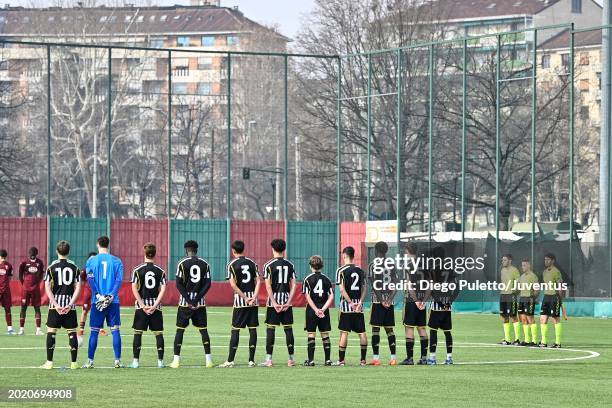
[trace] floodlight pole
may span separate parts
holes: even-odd
[[[530,207],[531,235],[531,254],[530,258],[533,265],[535,258],[535,232],[536,228],[535,211],[536,179],[536,167],[535,163],[536,151],[536,140],[537,130],[536,126],[537,114],[537,35],[537,29],[534,29],[533,38],[532,63],[532,105],[531,144],[531,203]]]

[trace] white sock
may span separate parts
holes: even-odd
[[[430,353],[430,359],[435,360],[436,356],[436,353]]]
[[[139,363],[139,359],[135,358],[133,360],[134,363]]]
[[[163,360],[158,359],[158,363],[161,364],[163,364]]]
[[[13,327],[12,326],[8,326],[7,329],[9,331],[13,330]]]
[[[373,358],[374,360],[378,360],[379,359],[379,355],[375,354],[374,353]]]
[[[395,354],[391,354],[391,359],[394,360],[396,359],[396,355]]]
[[[294,355],[292,354],[289,355],[289,360],[294,360]]]
[[[266,361],[271,361],[272,359],[272,355],[270,354],[266,354]]]
[[[447,359],[450,358],[452,358],[452,353],[448,353],[447,355]]]
[[[174,361],[178,361],[180,360],[180,356],[178,355],[174,355],[173,360]]]
[[[206,354],[205,356],[207,364],[208,363],[212,362],[212,358],[211,354]],[[179,356],[175,356],[176,359]]]

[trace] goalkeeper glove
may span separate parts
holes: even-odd
[[[105,305],[105,303],[106,297],[100,294],[96,294],[96,298],[95,296],[96,302],[96,308],[98,311],[102,311],[108,305]]]

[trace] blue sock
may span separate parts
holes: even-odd
[[[115,356],[115,359],[119,360],[121,357],[121,342],[120,331],[118,330],[113,330],[112,332],[113,344],[113,348]]]
[[[88,358],[91,360],[95,359],[94,358],[98,342],[99,331],[97,330],[92,330],[90,333],[89,343],[88,350]]]

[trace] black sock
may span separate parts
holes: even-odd
[[[47,333],[46,345],[47,351],[47,360],[49,361],[53,361],[53,357],[56,338],[55,340],[56,334],[54,333]]]
[[[139,359],[140,355],[141,348],[142,342],[142,332],[135,332],[133,336],[133,355],[134,359]]]
[[[209,333],[208,333],[207,329],[202,329],[198,330],[200,331],[202,342],[204,349],[205,354],[211,354],[211,349]]]
[[[163,333],[158,333],[160,334],[156,334],[156,346],[159,360],[163,360],[164,356],[164,352],[165,344],[164,340]]]
[[[268,327],[266,330],[266,354],[271,355],[273,354],[273,350],[275,341],[275,328],[273,327]]]
[[[77,361],[78,345],[77,334],[76,332],[69,332],[68,334],[69,338],[69,342],[71,358],[71,362],[73,362],[73,363]]]
[[[293,332],[292,327],[287,327],[283,330],[285,331],[286,342],[288,350],[288,354],[291,356],[295,355],[294,354],[294,336]]]
[[[249,361],[254,361],[255,357],[257,341],[257,329],[255,328],[249,328]]]
[[[323,338],[322,339],[323,344],[325,359],[325,361],[329,361],[331,358],[331,342],[329,337],[325,337]]]
[[[429,345],[429,341],[428,337],[424,336],[420,337],[421,359],[426,358],[427,354],[428,347]]]
[[[346,347],[339,346],[339,361],[344,361],[345,359]]]
[[[233,362],[235,358],[236,353],[239,343],[239,338],[240,330],[236,329],[231,331],[230,343],[228,359],[227,361],[229,362]]]
[[[453,342],[452,333],[449,331],[445,331],[444,334],[445,334],[446,344],[447,354],[451,354],[453,349]]]
[[[315,338],[313,337],[308,337],[307,345],[308,361],[312,361],[314,360],[315,348]]]
[[[396,353],[396,337],[393,331],[392,330],[389,332],[387,332],[388,342],[389,347],[390,351],[390,354],[395,355]]]
[[[379,354],[380,334],[379,330],[377,330],[373,329],[372,336],[372,348],[374,356]]]
[[[437,330],[430,330],[430,340],[429,349],[431,353],[435,353],[437,348]]]
[[[174,341],[174,355],[179,356],[181,352],[181,348],[183,340],[184,330],[185,329],[177,329]]]
[[[415,344],[414,338],[407,338],[405,339],[406,343],[406,348],[407,358],[413,358],[414,352],[414,342]]]
[[[367,351],[367,344],[362,344],[360,345],[361,351],[361,360],[365,360],[366,359]]]

